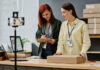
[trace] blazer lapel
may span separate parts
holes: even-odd
[[[55,24],[53,23],[51,23],[52,33],[54,33]]]

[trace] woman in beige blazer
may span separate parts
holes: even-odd
[[[80,55],[84,58],[86,58],[86,53],[89,48],[90,48],[90,43],[91,45],[89,36],[88,32],[88,30],[87,26],[85,22],[79,19],[78,18],[75,11],[74,6],[70,3],[65,3],[62,7],[61,9],[62,15],[66,21],[63,22],[61,27],[59,36],[58,45],[56,53],[56,55],[62,55],[60,54],[65,55]]]

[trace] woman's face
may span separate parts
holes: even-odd
[[[69,19],[72,14],[72,10],[69,11],[62,8],[61,9],[62,15],[64,18],[65,19]]]
[[[46,10],[42,13],[42,17],[48,21],[50,20],[51,16],[51,12],[47,10]]]

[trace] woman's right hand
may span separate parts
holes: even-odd
[[[46,35],[42,35],[41,38],[46,38]]]

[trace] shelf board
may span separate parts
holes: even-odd
[[[100,54],[100,51],[88,51],[87,53],[99,54]]]
[[[90,38],[100,38],[100,34],[89,34]]]

